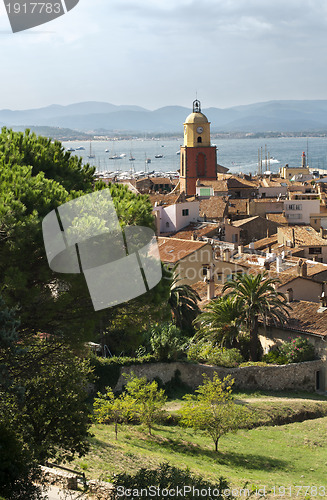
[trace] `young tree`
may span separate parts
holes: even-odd
[[[198,387],[195,395],[188,394],[183,397],[185,403],[179,412],[181,416],[180,424],[192,428],[196,431],[201,431],[209,435],[213,440],[215,447],[215,451],[218,451],[218,444],[220,437],[229,432],[236,432],[247,417],[247,411],[241,406],[234,403],[232,395],[232,386],[234,382],[230,375],[221,380],[215,371],[212,381],[204,374],[204,383]]]
[[[106,394],[98,393],[98,397],[94,399],[93,410],[95,420],[99,423],[114,423],[115,431],[115,438],[117,441],[118,435],[118,424],[122,424],[127,421],[130,416],[132,410],[131,407],[131,399],[126,397],[126,393],[122,393],[121,395],[116,397],[110,387],[106,387]]]
[[[150,436],[153,425],[163,413],[163,408],[166,402],[167,398],[163,389],[158,389],[158,383],[155,381],[148,383],[146,377],[137,378],[132,371],[129,375],[123,374],[127,381],[126,388],[126,399],[130,401],[130,405],[132,409],[132,414],[138,418],[141,424],[144,424],[148,429]]]
[[[289,314],[288,309],[291,307],[287,304],[285,295],[275,289],[275,284],[280,281],[277,279],[269,278],[267,271],[257,275],[247,274],[238,274],[226,282],[222,291],[229,291],[229,295],[236,301],[240,308],[241,312],[240,319],[250,334],[250,359],[257,362],[258,356],[259,340],[258,336],[259,320],[266,324],[269,320],[275,323],[286,321]]]

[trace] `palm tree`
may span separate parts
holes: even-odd
[[[229,295],[236,300],[240,307],[241,311],[240,319],[250,333],[250,360],[257,361],[258,355],[259,340],[258,333],[260,319],[266,327],[267,322],[271,320],[274,324],[285,321],[289,315],[288,309],[291,307],[286,303],[286,298],[283,293],[276,291],[275,284],[280,281],[277,279],[269,278],[267,271],[256,275],[248,274],[238,274],[226,282],[223,288],[223,292],[229,290]]]
[[[238,301],[227,295],[218,298],[209,303],[206,307],[206,311],[199,315],[196,321],[199,325],[199,329],[197,335],[198,338],[204,338],[223,347],[229,348],[238,346],[238,338],[240,331],[241,321],[240,323],[241,310]]]
[[[179,280],[178,276],[176,276],[171,284],[170,295],[168,301],[168,303],[171,309],[174,323],[183,331],[187,331],[193,335],[193,326],[192,324],[194,320],[200,312],[200,309],[197,303],[200,299],[200,297],[196,291],[188,284],[178,284]]]

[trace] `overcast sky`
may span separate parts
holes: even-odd
[[[178,105],[190,107],[196,92],[204,107],[223,107],[277,99],[327,99],[327,0],[81,0],[77,6],[65,15],[47,24],[24,32],[12,34],[3,4],[0,0],[0,108],[21,109],[44,106],[54,103],[63,105],[88,100],[110,102],[114,104],[137,104],[151,110],[168,105]]]

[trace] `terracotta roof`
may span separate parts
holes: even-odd
[[[266,213],[266,218],[271,221],[275,222],[280,225],[288,225],[288,222],[285,216],[281,213]]]
[[[228,190],[227,181],[225,180],[205,180],[201,179],[200,183],[200,187],[201,186],[213,187],[214,191],[226,192],[227,194]]]
[[[284,259],[282,265],[282,270],[277,273],[276,268],[276,260],[270,264],[269,277],[278,279],[280,283],[277,287],[284,285],[298,277],[297,264],[300,259],[293,256],[289,259]],[[247,267],[247,272],[251,274],[256,274],[263,271],[264,267],[254,263],[262,256],[255,254],[244,253],[232,261],[236,262],[243,266]],[[319,282],[319,274],[327,271],[327,265],[310,261],[306,261],[307,265],[307,278],[300,278]],[[271,238],[267,238],[268,241]],[[306,260],[302,258],[301,260]]]
[[[251,203],[270,203],[279,204],[282,206],[284,200],[277,201],[276,197],[263,197],[265,198],[251,199]]]
[[[201,309],[205,307],[212,299],[210,300],[207,299],[207,283],[203,281],[199,281],[199,282],[192,284],[191,286],[199,295],[201,300],[197,303]],[[222,295],[223,284],[216,284],[215,282],[215,297],[213,298],[216,298]]]
[[[280,179],[276,179],[264,178],[259,181],[259,185],[262,187],[285,187],[280,185],[282,184],[285,184],[284,180],[279,178]]]
[[[189,225],[177,232],[172,235],[171,236],[175,238],[186,240],[191,240],[194,233],[196,234],[197,238],[208,235],[219,228],[219,224],[201,224],[191,223]]]
[[[151,203],[154,208],[156,202],[159,205],[168,206],[176,203],[176,201],[179,197],[179,193],[169,194],[165,194],[156,193],[152,194],[148,194]]]
[[[303,227],[294,226],[292,227],[278,227],[278,234],[282,234],[288,240],[292,241],[292,235],[294,230],[295,241],[295,245],[300,247],[303,246],[327,246],[327,239],[322,238],[318,232],[314,230],[311,226],[307,226]]]
[[[219,164],[217,164],[217,172],[220,173],[227,173],[229,170],[230,169]]]
[[[253,242],[254,248],[256,250],[261,250],[266,248],[270,245],[277,243],[277,234],[275,234],[273,235]],[[235,225],[235,222],[233,222],[233,225]],[[248,219],[243,219],[246,220]]]
[[[222,197],[218,196],[213,196],[207,199],[200,200],[200,216],[204,218],[205,214],[208,218],[215,219],[222,219],[226,215],[227,211],[227,202]]]
[[[321,308],[319,304],[305,301],[294,301],[290,303],[291,308],[289,320],[283,325],[285,329],[290,330],[311,334],[318,335],[325,337],[327,336],[327,308]]]
[[[171,185],[172,183],[170,179],[171,178],[157,177],[151,177],[150,180],[153,184],[167,184]]]
[[[231,214],[247,214],[247,208],[249,201],[248,199],[231,199],[228,204],[228,213]]]
[[[254,181],[247,180],[242,178],[234,177],[230,177],[227,181],[228,188],[231,189],[254,188],[255,190],[258,186],[258,183]]]
[[[313,279],[318,275],[323,272],[327,272],[327,265],[320,263],[316,263],[308,261],[304,259],[292,257],[292,262],[288,263],[289,261],[286,260],[283,265],[288,267],[279,274],[284,282],[287,274],[290,278],[298,275],[297,270],[297,264],[299,260],[305,261],[307,265],[307,274],[308,278]],[[271,272],[276,271],[276,263],[274,262],[271,266]],[[277,272],[276,274],[277,278],[278,276]]]
[[[204,246],[208,245],[208,243],[204,242],[185,240],[174,238],[170,238],[158,237],[158,244],[161,262],[175,263],[190,255]]]
[[[256,219],[258,219],[261,217],[257,216],[253,216],[248,218],[237,220],[232,222],[232,225],[235,227],[239,227],[244,225]]]

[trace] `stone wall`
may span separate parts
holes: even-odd
[[[122,372],[128,374],[133,371],[136,376],[140,377],[144,376],[150,381],[158,377],[163,383],[167,383],[174,377],[176,370],[179,370],[181,381],[194,389],[202,383],[204,373],[211,378],[216,371],[221,379],[230,373],[235,381],[235,388],[244,389],[281,390],[294,390],[315,391],[316,387],[316,372],[320,371],[323,377],[326,369],[326,362],[318,360],[309,362],[289,364],[288,365],[250,366],[238,368],[227,368],[198,364],[194,364],[178,362],[168,363],[155,363],[139,365],[134,365],[121,368],[121,374],[114,390],[120,392],[125,382]]]
[[[47,467],[45,466],[41,466],[42,475],[47,484],[51,485],[55,485],[64,488],[62,489],[77,490],[77,475],[73,473],[70,473],[66,471]]]

